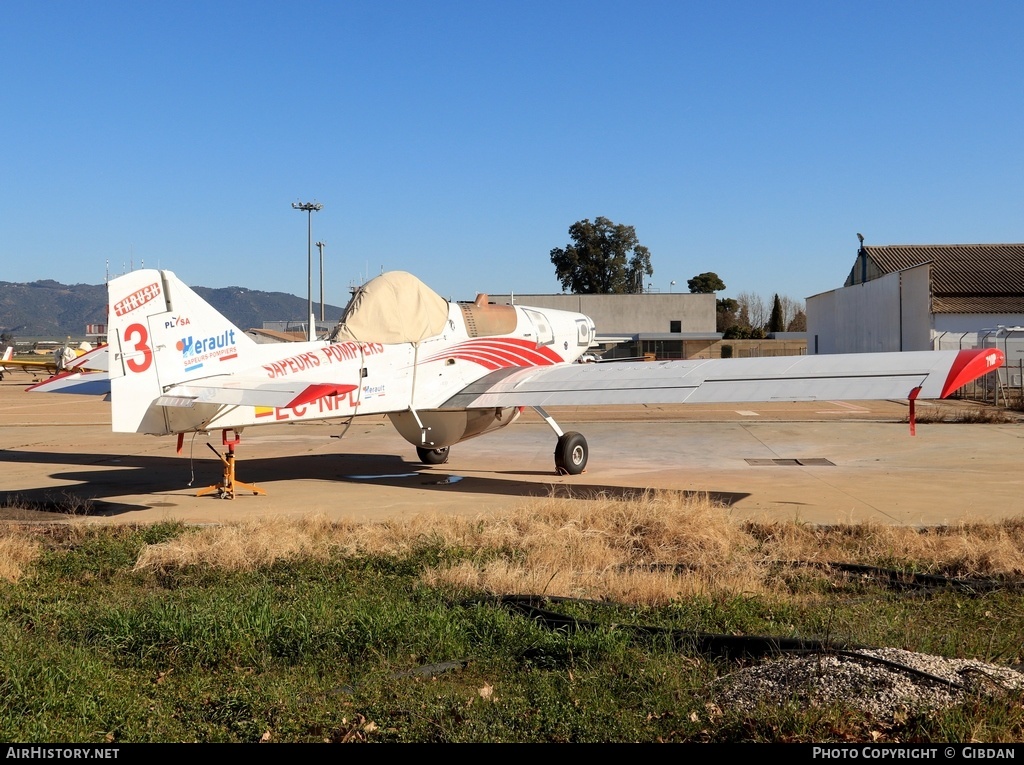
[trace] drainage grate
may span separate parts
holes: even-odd
[[[756,466],[834,466],[834,463],[825,458],[803,458],[799,459],[763,458],[748,458],[745,460],[749,465]]]

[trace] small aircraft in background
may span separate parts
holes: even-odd
[[[553,463],[560,474],[580,475],[588,464],[589,446],[580,432],[564,432],[543,407],[561,405],[892,399],[903,398],[914,400],[945,398],[962,386],[1004,364],[999,349],[577,364],[595,341],[595,323],[586,315],[553,309],[491,304],[484,294],[471,303],[447,302],[408,272],[385,272],[356,291],[330,339],[284,344],[257,344],[169,271],[147,269],[129,273],[109,281],[109,344],[88,363],[107,368],[88,372],[76,366],[28,390],[77,393],[110,391],[113,431],[177,436],[180,451],[185,433],[222,430],[224,482],[215,488],[222,497],[233,498],[237,488],[263,492],[234,479],[234,449],[244,428],[266,424],[386,415],[426,465],[446,463],[452,445],[511,425],[527,405],[537,411],[557,436]]]
[[[68,367],[73,361],[93,348],[81,347],[77,350],[66,344],[55,349],[51,356],[42,356],[37,359],[13,359],[14,346],[8,346],[0,362],[0,380],[4,373],[18,369],[34,374],[46,374],[53,375]],[[82,346],[88,346],[84,342]]]
[[[4,374],[9,370],[1,364],[4,362],[9,361],[13,358],[13,346],[8,346],[5,350],[3,355],[0,359],[0,380],[3,380]]]

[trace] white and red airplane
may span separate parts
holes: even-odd
[[[576,363],[595,341],[595,324],[586,315],[551,309],[489,304],[484,294],[471,304],[446,301],[409,273],[390,271],[359,288],[331,339],[282,344],[258,344],[230,322],[168,270],[138,270],[109,281],[109,345],[86,363],[103,371],[70,370],[28,390],[77,393],[110,390],[113,431],[178,435],[179,450],[184,433],[221,430],[228,452],[220,495],[234,497],[234,447],[243,428],[265,424],[385,414],[426,464],[446,463],[451,445],[512,424],[525,406],[533,407],[557,434],[554,464],[559,473],[578,474],[588,465],[588,444],[579,432],[564,432],[542,407],[560,405],[892,399],[938,399],[1002,365],[1004,355],[996,349],[588,364]]]

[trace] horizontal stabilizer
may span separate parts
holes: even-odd
[[[109,374],[105,371],[68,371],[53,376],[29,387],[25,390],[32,392],[63,393],[86,395],[108,395],[111,391],[111,384]]]
[[[78,370],[109,371],[109,346],[103,345],[87,352],[66,363],[65,370]]]
[[[269,382],[264,378],[233,375],[222,379],[215,378],[204,380],[200,383],[174,386],[153,403],[162,406],[192,406],[196,404],[209,404],[288,408],[310,403],[327,396],[347,394],[357,388],[351,384],[307,384],[297,380],[290,383]]]

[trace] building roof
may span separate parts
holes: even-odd
[[[722,339],[722,333],[718,332],[679,332],[675,333],[653,332],[642,332],[635,335],[635,339],[642,341],[677,341],[700,340],[709,340],[716,341]]]
[[[932,313],[973,313],[1008,314],[1024,314],[1024,295],[1014,296],[999,296],[986,295],[982,296],[932,296]]]
[[[846,282],[847,286],[862,282],[866,270],[868,280],[929,263],[934,311],[938,313],[999,313],[1024,311],[1024,244],[951,244],[947,245],[891,245],[879,246],[863,245],[858,252],[858,258]],[[861,261],[866,255],[867,263]]]
[[[864,245],[858,255],[863,251],[877,267],[879,276],[910,268],[927,263],[932,263],[932,286],[935,294],[988,294],[995,295],[1024,294],[1024,244],[951,244],[947,245],[892,245],[878,246]]]

